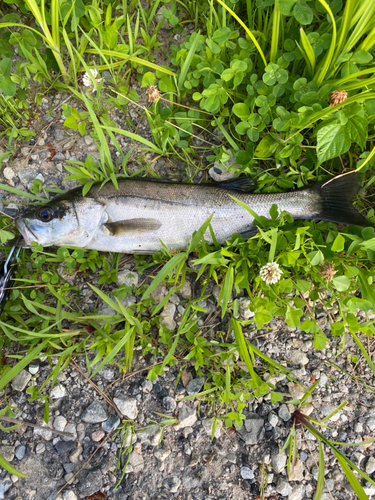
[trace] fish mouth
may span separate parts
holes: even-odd
[[[18,230],[23,238],[23,246],[29,247],[33,246],[31,244],[33,241],[38,242],[37,238],[30,228],[26,224],[23,219],[20,218],[16,219],[15,224]]]

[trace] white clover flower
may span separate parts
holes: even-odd
[[[270,262],[272,263],[268,263],[260,269],[260,276],[263,281],[265,281],[268,285],[277,283],[280,280],[282,272],[279,267],[279,266],[280,265],[275,262]]]
[[[89,87],[93,86],[92,78],[95,79],[96,82],[99,83],[101,82],[102,78],[97,78],[98,72],[96,69],[89,69],[89,72],[85,72],[82,79],[82,82],[84,86]]]

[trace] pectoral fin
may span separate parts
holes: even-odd
[[[160,228],[162,224],[158,220],[154,219],[139,218],[135,219],[131,219],[113,222],[108,223],[104,224],[104,225],[111,235],[115,236],[124,235],[128,235],[138,233],[142,233],[151,231],[155,231]]]

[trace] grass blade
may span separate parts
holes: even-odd
[[[329,6],[325,0],[318,0],[320,4],[324,7],[328,14],[331,20],[332,24],[332,28],[333,30],[331,44],[329,49],[327,52],[325,57],[319,66],[315,74],[313,80],[317,83],[318,87],[320,87],[325,77],[330,70],[333,59],[334,52],[336,47],[337,31],[336,26],[335,19]]]
[[[307,59],[311,67],[311,73],[313,74],[315,69],[316,61],[316,59],[314,51],[311,44],[302,27],[300,29],[300,35],[303,48],[307,57]]]
[[[314,496],[314,500],[320,500],[321,497],[323,492],[324,484],[325,465],[324,460],[324,454],[322,445],[321,441],[318,441],[319,447],[319,467],[317,480],[316,491]]]
[[[195,39],[190,48],[186,58],[182,66],[180,74],[178,80],[177,85],[179,90],[181,90],[183,86],[185,80],[189,69],[193,58],[196,51],[199,43],[199,39],[200,31],[197,31]]]
[[[282,16],[278,7],[278,0],[275,0],[274,11],[273,9],[272,30],[271,46],[270,55],[270,62],[275,63],[277,59],[277,53],[279,41],[280,33],[280,27]]]
[[[338,453],[334,448],[333,451],[345,474],[345,475],[352,487],[359,500],[368,500],[368,496],[367,496],[359,482],[348,465],[344,457]]]
[[[151,294],[160,283],[177,267],[185,260],[186,260],[187,256],[186,252],[182,252],[172,257],[163,267],[159,272],[150,285],[144,293],[141,300],[143,300],[151,295]]]

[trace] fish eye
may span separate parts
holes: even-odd
[[[43,207],[38,210],[37,215],[40,220],[44,222],[48,222],[52,220],[54,213],[53,209],[49,207]]]

